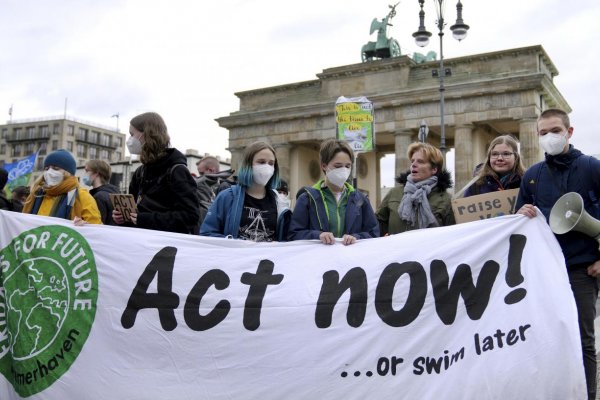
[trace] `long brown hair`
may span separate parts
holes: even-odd
[[[140,161],[145,164],[155,161],[165,154],[165,150],[170,146],[170,137],[168,133],[167,127],[163,119],[158,113],[152,112],[148,112],[136,116],[130,120],[130,124],[136,129],[144,134],[144,141],[140,157]]]
[[[492,152],[495,146],[499,144],[505,144],[511,148],[514,154],[515,160],[511,174],[516,174],[522,177],[525,170],[519,153],[517,140],[512,135],[501,135],[492,140],[488,148],[486,156],[486,161],[483,166],[479,171],[476,184],[484,184],[486,176],[491,176],[499,179],[499,177],[492,167],[490,161]]]

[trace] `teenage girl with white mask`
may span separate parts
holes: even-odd
[[[287,205],[279,196],[276,190],[280,183],[279,168],[275,152],[272,146],[265,142],[260,141],[251,144],[245,149],[238,175],[238,184],[220,192],[209,209],[200,229],[200,235],[248,240],[256,242],[285,241],[291,215],[291,211]]]
[[[62,148],[49,154],[44,160],[44,173],[34,183],[23,208],[23,213],[55,217],[72,220],[78,225],[86,223],[101,224],[100,213],[95,200],[86,189],[81,188],[75,175],[76,169],[76,162],[73,156],[67,151]]]
[[[290,227],[289,240],[318,239],[321,243],[330,245],[335,244],[338,238],[343,245],[350,245],[361,239],[379,237],[379,231],[378,222],[368,199],[359,191],[347,182],[354,162],[354,154],[347,142],[334,139],[327,139],[322,144],[320,150],[320,158],[321,168],[325,177],[310,187],[304,188],[304,192],[298,197]]]

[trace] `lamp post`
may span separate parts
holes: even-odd
[[[111,118],[116,118],[116,131],[118,134],[119,130],[119,121],[120,115],[118,111],[117,113],[112,115]]]
[[[434,0],[435,5],[438,18],[436,22],[439,31],[438,35],[440,39],[440,66],[439,71],[433,69],[432,75],[439,78],[440,106],[440,148],[445,160],[446,150],[445,135],[444,112],[444,77],[451,75],[451,68],[444,68],[443,45],[444,28],[446,24],[444,18],[444,0]],[[413,33],[417,46],[423,47],[427,45],[432,34],[426,30],[424,23],[425,13],[423,9],[425,0],[419,0],[420,10],[419,14],[420,24],[417,32]],[[457,19],[455,24],[450,27],[454,38],[460,41],[466,37],[469,26],[464,23],[462,17],[462,5],[460,0],[459,0],[456,6],[457,10]]]
[[[427,142],[426,141],[429,129],[427,124],[425,120],[423,119],[420,124],[418,137],[420,142],[423,143]]]

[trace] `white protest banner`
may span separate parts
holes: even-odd
[[[452,200],[452,206],[456,222],[459,223],[474,221],[511,214],[515,212],[514,208],[519,189],[511,189],[509,190],[496,191],[479,195],[471,196]]]
[[[0,400],[26,398],[39,399],[349,399],[585,399],[585,383],[575,307],[560,249],[544,219],[513,215],[447,227],[414,231],[377,239],[361,240],[350,246],[326,246],[314,241],[283,243],[256,243],[108,226],[74,226],[68,221],[1,211],[0,220]]]

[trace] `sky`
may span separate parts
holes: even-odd
[[[66,107],[69,116],[116,128],[117,121],[122,132],[127,133],[130,119],[141,112],[152,111],[160,113],[166,121],[174,146],[182,150],[191,148],[227,159],[228,132],[214,121],[227,115],[239,109],[237,92],[315,79],[325,69],[361,62],[360,51],[363,44],[375,39],[376,33],[368,35],[372,18],[382,19],[388,12],[390,1],[339,0],[290,2],[273,0],[217,1],[170,0],[166,1],[144,0],[0,0],[0,112],[8,122],[8,109],[13,106],[13,120],[63,115]],[[445,59],[533,45],[542,45],[559,71],[554,83],[572,108],[571,122],[575,130],[571,142],[585,153],[600,154],[600,141],[593,127],[598,106],[600,53],[597,49],[600,42],[600,1],[528,0],[485,1],[463,0],[463,19],[470,27],[467,38],[460,42],[453,39],[449,28],[456,20],[456,0],[450,0],[445,6],[444,55]],[[419,0],[401,0],[387,35],[398,40],[403,54],[439,52],[434,1],[425,0],[425,26],[434,35],[426,48],[418,48],[411,37],[418,27]],[[385,157],[382,162],[382,185],[393,185],[393,158]]]

